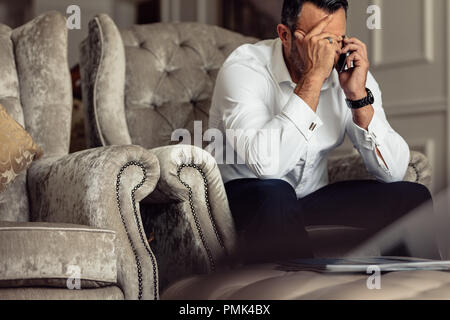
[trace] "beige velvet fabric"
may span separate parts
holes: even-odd
[[[24,126],[44,152],[45,157],[33,163],[27,172],[17,177],[4,193],[0,193],[0,221],[24,221],[78,224],[116,232],[115,247],[118,288],[104,291],[74,292],[66,290],[45,291],[33,288],[0,290],[0,297],[26,297],[35,298],[42,294],[42,298],[48,297],[73,299],[78,298],[84,299],[108,297],[135,299],[153,299],[158,297],[157,263],[144,235],[139,210],[139,201],[153,191],[159,176],[159,165],[156,157],[145,149],[135,146],[111,147],[86,151],[68,156],[70,131],[72,100],[70,76],[67,60],[67,29],[64,15],[56,12],[49,12],[38,17],[27,24],[12,31],[6,26],[0,25],[0,102],[14,119]],[[52,248],[54,255],[66,245],[61,248]],[[21,281],[26,286],[26,278]]]
[[[72,88],[67,56],[67,30],[65,17],[57,12],[49,12],[38,17],[26,24],[12,31],[11,38],[14,45],[14,52],[20,88],[20,100],[23,108],[25,123],[25,127],[35,141],[43,150],[46,155],[60,155],[67,154],[69,149],[72,105]]]
[[[239,45],[256,40],[216,27],[194,23],[172,24],[159,24],[136,26],[119,32],[109,16],[102,14],[91,21],[89,36],[81,45],[81,62],[84,90],[84,102],[87,112],[89,140],[91,146],[134,143],[148,148],[152,148],[171,144],[171,135],[174,129],[185,128],[193,132],[193,120],[202,120],[206,131],[212,93],[218,71],[228,55]]]
[[[256,42],[256,40],[218,27],[194,23],[181,23],[179,24],[157,24],[138,26],[134,26],[121,32],[125,48],[126,60],[125,104],[128,127],[133,143],[141,145],[147,148],[153,148],[172,144],[171,135],[175,129],[183,128],[194,134],[194,121],[203,121],[203,131],[208,130],[209,111],[216,78],[221,67],[228,55],[237,47],[247,42]]]
[[[0,289],[0,300],[124,300],[124,295],[120,288],[116,286],[110,286],[108,287],[94,289],[72,290],[57,288],[16,288]]]
[[[22,172],[28,168],[33,160],[42,157],[42,151],[34,142],[31,137],[20,124],[15,121],[6,111],[0,103],[0,193]]]
[[[67,59],[67,30],[64,16],[56,12],[50,12],[36,18],[25,25],[14,30],[4,25],[0,25],[0,103],[11,116],[30,133],[33,139],[43,150],[45,154],[67,154],[69,145],[72,95],[69,70]],[[20,221],[24,222],[29,220],[29,205],[27,193],[26,178],[27,174],[23,171],[8,187],[4,192],[0,193],[0,221]]]
[[[80,61],[82,66],[81,71],[84,107],[86,122],[88,144],[92,147],[111,145],[132,144],[125,117],[124,102],[125,70],[125,53],[121,38],[116,26],[107,15],[99,15],[89,23],[89,36],[81,45]]]
[[[215,270],[236,253],[236,237],[234,223],[230,211],[223,182],[215,160],[210,154],[201,149],[192,146],[181,145],[170,147],[163,147],[152,150],[159,160],[161,171],[161,176],[155,191],[144,201],[142,214],[147,226],[152,226],[155,233],[155,239],[152,243],[160,268],[160,278],[161,288],[185,276],[196,273],[205,273]],[[196,164],[196,168],[186,167],[177,172],[182,164]],[[207,202],[210,208],[209,212]]]
[[[300,300],[404,300],[409,299],[424,300],[428,299],[435,300],[450,300],[450,273],[434,271],[415,271],[387,273],[381,276],[381,290],[369,290],[367,286],[368,274],[322,274],[308,271],[292,272],[280,265],[272,264],[270,265],[262,265],[248,266],[238,270],[232,270],[204,276],[194,276],[175,283],[160,296],[164,300]]]
[[[145,237],[140,216],[139,202],[154,190],[159,177],[159,165],[155,156],[150,152],[138,146],[113,146],[83,151],[62,157],[50,158],[44,158],[33,163],[29,170],[28,181],[32,211],[32,221],[59,222],[83,225],[115,231],[116,235],[115,247],[117,259],[117,284],[123,290],[126,299],[138,299],[140,292],[143,299],[153,299],[157,296],[158,277],[154,278],[154,271],[157,267],[157,263]],[[117,194],[117,176],[124,165],[133,161],[140,163],[146,170],[145,174],[140,167],[133,165],[123,170]],[[132,193],[135,199],[136,215],[133,210]],[[118,194],[121,208],[120,213],[117,201]],[[142,289],[139,285],[139,277],[142,277]]]
[[[115,233],[112,231],[96,229],[91,227],[59,224],[35,223],[22,223],[0,222],[0,277],[0,287],[43,286],[54,286],[66,288],[66,280],[71,277],[71,265],[79,268],[82,288],[104,286],[116,283],[117,277],[117,272],[115,248]]]
[[[11,29],[4,25],[0,24],[0,103],[5,109],[8,114],[21,125],[25,126],[23,111],[20,102],[19,82],[16,67],[13,43],[11,39]],[[8,187],[4,192],[0,193],[0,221],[28,221],[29,217],[29,205],[26,193],[26,172],[22,172]]]
[[[81,47],[81,63],[84,91],[84,104],[87,111],[88,132],[91,146],[126,143],[129,135],[133,143],[149,148],[170,145],[170,135],[174,129],[186,127],[192,131],[194,118],[207,123],[209,106],[216,75],[226,57],[240,44],[255,40],[215,27],[195,24],[135,26],[120,33],[111,19],[105,15],[98,15],[90,24],[90,34]],[[160,188],[140,206],[149,232],[155,232],[155,239],[151,244],[159,261],[160,289],[181,277],[193,273],[205,273],[220,267],[223,262],[235,249],[235,238],[234,227],[220,173],[213,159],[206,152],[187,147],[153,149],[157,155],[161,166]],[[183,164],[188,165],[193,160],[191,156],[179,158],[179,154],[192,154],[196,158],[203,158],[198,164],[205,176],[195,168],[184,168],[180,174],[186,186],[178,180],[177,173],[178,167]],[[192,209],[187,186],[192,189]],[[204,187],[205,182],[209,192],[207,197]],[[207,199],[211,209],[209,214],[206,204]],[[123,107],[119,91],[125,99]],[[126,117],[120,118],[124,107]],[[123,47],[125,55],[123,57],[119,46]]]
[[[329,175],[330,183],[352,180],[373,180],[376,178],[369,174],[360,155],[356,154],[345,157],[329,160]],[[411,158],[404,181],[419,183],[424,185],[431,190],[432,168],[430,163],[426,156],[419,152],[415,151],[411,151]]]

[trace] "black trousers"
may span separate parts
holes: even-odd
[[[424,203],[433,200],[429,190],[423,185],[406,182],[392,183],[388,184],[375,181],[349,181],[329,185],[301,199],[297,199],[295,191],[286,181],[278,180],[241,179],[229,182],[225,186],[232,214],[239,234],[242,240],[242,245],[246,247],[245,254],[248,261],[259,262],[288,258],[313,258],[312,245],[305,227],[312,226],[338,225],[366,229],[365,236],[371,237]],[[394,252],[386,255],[408,255],[404,252]]]

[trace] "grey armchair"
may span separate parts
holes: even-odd
[[[157,263],[144,235],[139,212],[139,202],[153,191],[159,176],[159,163],[153,154],[138,146],[110,146],[68,155],[69,146],[72,103],[71,83],[67,57],[67,31],[65,18],[59,13],[51,12],[38,17],[29,23],[14,30],[0,24],[0,102],[15,119],[24,126],[44,152],[44,157],[32,164],[28,171],[19,176],[0,196],[0,278],[0,299],[158,299]],[[77,278],[81,285],[81,290],[69,290],[67,281],[77,287]]]
[[[138,25],[119,31],[112,20],[103,13],[90,22],[88,38],[81,45],[81,62],[84,102],[87,121],[87,132],[90,146],[95,147],[112,145],[137,144],[153,151],[159,161],[161,170],[160,179],[154,192],[143,202],[142,214],[148,233],[154,233],[154,239],[151,244],[158,261],[161,285],[161,289],[185,276],[215,270],[237,250],[237,237],[222,180],[216,163],[208,153],[198,148],[184,145],[171,146],[171,134],[175,129],[184,128],[193,133],[195,119],[207,124],[211,98],[217,73],[228,55],[241,44],[257,41],[217,27],[193,23]],[[352,157],[334,160],[330,164],[330,174],[331,182],[353,178],[364,178],[368,175],[360,158]],[[429,164],[423,155],[413,152],[411,166],[405,179],[429,184]],[[336,254],[336,250],[345,249],[327,246],[316,249],[324,255]],[[343,234],[334,227],[334,231],[324,230],[330,236],[339,239]],[[309,230],[314,237],[319,237],[324,233],[323,228]],[[332,240],[325,243],[340,243]]]

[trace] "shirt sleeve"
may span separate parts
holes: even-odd
[[[410,152],[408,144],[405,141],[398,133],[394,131],[388,122],[382,104],[382,95],[379,86],[373,76],[369,72],[366,86],[372,91],[375,99],[373,106],[375,113],[367,131],[354,123],[351,110],[349,111],[346,123],[346,131],[354,145],[361,155],[367,168],[367,170],[379,180],[388,183],[402,181],[406,174],[410,159]],[[386,164],[383,161],[377,154],[377,149],[379,150]]]
[[[213,104],[219,104],[222,113],[224,126],[227,132],[226,138],[230,144],[234,146],[234,150],[256,176],[263,179],[279,179],[295,168],[302,156],[306,155],[307,145],[312,137],[323,124],[321,120],[313,110],[299,97],[293,93],[278,114],[274,111],[275,107],[270,104],[275,102],[277,98],[270,83],[271,79],[262,71],[240,64],[233,64],[228,66],[224,66],[217,78]]]

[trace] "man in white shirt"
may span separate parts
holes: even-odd
[[[281,23],[277,28],[279,38],[241,46],[230,55],[218,75],[210,113],[210,128],[220,129],[226,136],[223,146],[215,151],[237,228],[248,244],[253,243],[252,250],[260,251],[268,259],[276,257],[310,257],[314,254],[304,226],[325,225],[343,225],[367,230],[367,235],[373,235],[431,198],[429,191],[422,185],[402,182],[410,160],[409,147],[402,137],[392,129],[387,120],[383,108],[380,88],[370,72],[366,45],[356,38],[345,38],[348,0],[284,0]],[[367,168],[379,181],[355,181],[328,185],[327,155],[343,143],[346,133],[360,153]],[[346,68],[342,69],[339,59],[342,54],[347,54]]]

